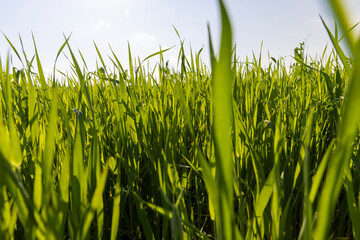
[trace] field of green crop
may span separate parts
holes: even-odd
[[[261,56],[240,63],[233,47],[231,25],[222,1],[218,1],[222,19],[221,45],[219,54],[214,54],[209,30],[211,66],[206,66],[201,60],[201,50],[186,55],[182,41],[178,57],[179,71],[169,69],[162,50],[148,57],[159,59],[154,71],[147,70],[143,61],[132,57],[129,46],[129,69],[125,70],[114,52],[111,58],[113,66],[105,66],[103,57],[95,45],[101,65],[94,72],[82,67],[86,60],[76,58],[66,38],[57,56],[68,50],[71,62],[71,71],[67,74],[55,70],[50,78],[45,78],[34,40],[35,56],[27,56],[24,49],[19,50],[6,38],[15,58],[21,60],[22,68],[11,67],[9,56],[0,60],[0,239],[237,239],[360,239],[360,141],[359,129],[360,117],[360,41],[353,36],[339,0],[332,0],[331,5],[338,20],[333,34],[324,23],[334,48],[328,56],[323,55],[314,59],[304,54],[304,43],[294,49],[294,64],[287,68],[283,59],[271,59],[268,67],[263,67]],[[339,44],[341,39],[348,42],[351,56],[346,56]]]

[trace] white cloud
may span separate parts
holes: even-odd
[[[93,28],[94,31],[97,31],[103,28],[113,28],[113,25],[110,23],[103,20],[99,20]]]
[[[125,9],[124,12],[125,16],[128,17],[130,16],[130,13],[128,9]]]
[[[145,32],[137,32],[133,34],[133,37],[134,41],[139,42],[154,42],[156,41],[156,37],[153,36]]]

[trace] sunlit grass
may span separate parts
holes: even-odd
[[[359,179],[359,100],[360,42],[350,33],[343,6],[336,0],[330,2],[353,55],[347,57],[339,45],[338,25],[334,35],[324,23],[334,47],[329,56],[312,59],[305,55],[303,42],[294,49],[294,63],[287,68],[283,59],[270,58],[268,66],[263,67],[261,57],[239,62],[232,42],[231,25],[224,4],[219,1],[222,23],[220,54],[214,54],[209,27],[211,66],[206,66],[201,59],[201,51],[185,54],[184,43],[180,41],[179,59],[180,72],[168,68],[163,53],[170,49],[162,49],[142,60],[134,60],[128,47],[129,69],[124,69],[113,50],[110,58],[113,66],[106,66],[102,54],[94,43],[101,65],[94,71],[90,71],[80,63],[86,64],[85,59],[77,59],[66,38],[57,55],[56,60],[65,51],[69,52],[71,72],[64,74],[56,71],[55,65],[52,77],[45,78],[34,39],[35,56],[28,57],[25,50],[17,51],[10,39],[6,38],[16,58],[20,60],[23,66],[11,66],[9,57],[0,58],[0,236],[5,239],[179,239],[295,239],[360,238]],[[159,58],[155,71],[148,71],[144,65],[149,58]],[[58,81],[57,75],[66,76],[66,81]]]

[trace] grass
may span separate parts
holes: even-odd
[[[95,46],[101,65],[93,72],[81,68],[66,38],[57,55],[56,60],[65,49],[70,53],[71,71],[65,74],[56,71],[56,61],[51,78],[45,78],[34,39],[35,56],[28,57],[22,46],[21,55],[10,40],[6,38],[16,57],[20,59],[22,68],[10,66],[10,56],[0,63],[0,176],[0,235],[5,239],[212,239],[326,239],[331,238],[360,239],[359,187],[359,116],[360,42],[354,36],[347,21],[344,8],[339,1],[333,0],[331,5],[338,19],[334,35],[323,21],[334,47],[330,55],[313,58],[305,55],[303,42],[294,49],[294,63],[288,68],[281,59],[271,58],[268,67],[262,67],[262,56],[240,63],[232,42],[231,25],[223,2],[219,1],[222,23],[221,45],[219,55],[214,54],[209,27],[211,66],[206,66],[201,60],[201,51],[185,55],[184,44],[181,40],[178,61],[180,71],[170,70],[162,54],[169,49],[161,50],[144,59],[132,58],[129,45],[129,69],[125,70],[112,50],[112,68],[105,66],[100,50]],[[148,58],[160,58],[154,71],[147,71],[144,64]],[[343,39],[350,45],[351,56],[346,56],[339,43]],[[65,81],[60,81],[56,78],[60,73]],[[344,37],[339,37],[339,32],[345,32]]]

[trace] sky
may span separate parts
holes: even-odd
[[[175,27],[184,43],[188,54],[191,48],[195,53],[203,47],[201,55],[204,62],[209,64],[209,54],[207,24],[210,26],[215,48],[218,49],[220,32],[220,17],[217,0],[63,0],[59,1],[41,0],[14,0],[8,1],[0,0],[2,8],[0,19],[0,29],[11,41],[17,49],[21,50],[19,35],[21,36],[27,56],[33,56],[34,48],[32,37],[33,33],[44,70],[49,73],[53,67],[56,55],[64,41],[64,37],[71,34],[70,45],[73,51],[80,50],[90,70],[95,70],[98,57],[93,43],[95,42],[107,64],[112,66],[107,56],[111,55],[109,44],[124,66],[128,66],[127,43],[131,46],[132,56],[142,59],[162,48],[175,47],[167,52],[164,57],[175,69],[180,45],[180,41],[173,27]],[[321,55],[326,45],[330,43],[328,36],[321,22],[319,15],[323,17],[329,26],[333,26],[334,19],[325,0],[224,0],[229,12],[233,30],[233,37],[240,60],[252,57],[253,53],[258,56],[262,44],[262,55],[267,58],[268,54],[277,59],[282,56],[287,61],[291,61],[293,50],[301,42],[305,42],[306,52],[312,56]],[[360,20],[360,1],[354,0],[344,0],[349,9],[349,17],[354,24]],[[4,62],[10,47],[5,38],[0,35],[0,58]],[[65,56],[61,55],[57,65],[58,69],[64,71],[71,65]],[[15,55],[10,51],[15,67],[22,68]],[[360,26],[354,30],[360,31]],[[68,56],[68,50],[63,51]],[[78,60],[82,59],[77,55]]]

